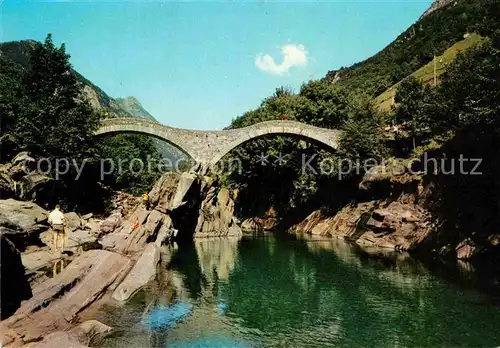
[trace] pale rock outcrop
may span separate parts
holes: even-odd
[[[261,230],[268,231],[273,229],[277,226],[278,222],[279,221],[275,218],[271,217],[267,218],[262,218],[256,217],[254,218],[249,218],[244,220],[240,225],[242,231],[263,231]]]
[[[139,226],[137,230],[134,231],[134,233],[129,234],[130,238],[129,237],[125,249],[122,251],[129,252],[134,252],[138,251],[143,250],[144,246],[149,242],[154,242],[156,239],[156,235],[158,231],[162,225],[164,220],[164,215],[155,209],[148,214],[146,221]]]
[[[135,210],[140,203],[141,202],[141,198],[132,195],[124,192],[116,192],[112,199],[111,206],[114,211],[120,213],[123,217],[127,217],[131,212]]]
[[[380,197],[384,198],[352,202],[333,214],[318,210],[312,213],[303,221],[292,227],[291,232],[331,236],[347,240],[361,245],[382,247],[400,250],[412,250],[423,244],[431,238],[434,229],[429,212],[418,204],[425,197],[420,176],[414,167],[410,172],[410,163],[405,160],[392,159],[382,165],[376,166],[367,171],[359,185],[359,191],[364,198]]]
[[[66,232],[71,231],[73,231],[82,227],[82,222],[78,214],[74,212],[69,212],[64,214],[65,222],[65,228]]]
[[[181,190],[185,194],[181,196],[177,192],[182,176],[188,176],[188,180],[181,180],[185,183],[190,181],[191,175],[187,173],[178,174],[176,173],[166,173],[156,182],[149,194],[151,204],[155,207],[155,209],[165,214],[172,210],[172,202],[175,196],[177,201],[182,201],[190,186],[193,182],[191,181],[189,186],[181,184]]]
[[[44,188],[46,184],[52,182],[53,179],[45,175],[36,172],[34,168],[30,168],[34,160],[27,152],[20,152],[8,163],[0,164],[0,197],[17,197],[26,200],[34,200],[38,191]]]
[[[242,233],[241,229],[237,224],[234,215],[234,200],[229,189],[225,188],[221,188],[215,185],[206,185],[206,193],[202,202],[201,205],[197,223],[194,234],[194,238],[221,236],[240,236]]]
[[[47,229],[46,221],[48,216],[48,212],[40,207],[36,203],[20,201],[12,199],[8,199],[6,200],[0,200],[0,226],[5,226],[21,233],[35,233]]]
[[[171,211],[174,210],[187,202],[184,199],[184,198],[194,182],[197,178],[196,174],[192,173],[183,173],[180,177],[175,194],[171,200],[167,210]]]
[[[389,248],[399,250],[412,250],[425,241],[431,236],[433,229],[428,212],[419,206],[414,204],[403,203],[399,201],[389,202],[372,201],[348,205],[332,216],[319,210],[312,213],[304,220],[292,227],[291,231],[299,234],[304,233],[328,236],[344,239],[362,245]]]
[[[112,297],[118,301],[126,301],[140,288],[145,285],[150,281],[154,279],[156,272],[156,267],[160,258],[160,249],[154,244],[148,244],[137,261],[132,269],[116,289],[113,293]]]
[[[419,19],[421,19],[426,16],[430,14],[435,11],[447,6],[453,3],[456,3],[456,0],[435,0],[427,10],[423,13]]]

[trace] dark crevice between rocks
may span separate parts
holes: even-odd
[[[202,198],[205,194],[201,193],[201,184],[200,180],[195,180],[187,192],[184,198],[185,204],[170,212],[170,216],[172,220],[173,227],[178,231],[175,241],[180,245],[192,242],[198,219],[199,212],[202,204]]]

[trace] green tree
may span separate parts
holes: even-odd
[[[65,51],[65,45],[56,48],[49,33],[43,45],[37,45],[31,55],[30,68],[24,75],[22,83],[22,94],[14,129],[18,147],[40,156],[74,158],[79,160],[96,155],[93,133],[97,128],[100,116],[82,96],[82,86],[78,81],[69,62],[69,56]]]
[[[413,76],[410,77],[402,81],[396,91],[395,101],[396,105],[393,111],[394,119],[397,124],[404,124],[413,139],[413,150],[416,146],[416,137],[426,134],[429,130],[430,121],[429,116],[431,109],[430,105],[432,104],[433,91],[429,86],[425,86]]]
[[[16,148],[16,139],[14,130],[17,111],[19,106],[17,101],[18,101],[21,91],[21,76],[22,71],[9,61],[0,56],[0,139],[1,151],[0,156],[0,160],[4,161],[5,160],[13,155],[14,148]]]
[[[437,121],[438,131],[452,130],[456,131],[475,124],[492,124],[496,122],[499,116],[500,106],[500,50],[494,47],[491,42],[486,42],[467,51],[457,56],[447,69],[439,86],[440,117]]]
[[[322,127],[333,128],[338,128],[347,118],[350,111],[350,104],[347,93],[337,87],[333,84],[324,80],[319,81],[311,81],[301,86],[300,96],[305,97],[301,100],[300,115],[300,121]]]
[[[149,191],[160,175],[160,157],[156,149],[152,138],[143,135],[131,134],[120,134],[103,138],[99,144],[99,152],[102,158],[106,160],[105,172],[110,174],[104,178],[104,183],[116,189],[126,191],[138,195],[146,191]]]
[[[342,157],[352,160],[358,160],[363,161],[369,159],[373,159],[378,162],[388,155],[388,150],[385,146],[382,127],[383,123],[382,115],[376,111],[372,105],[368,102],[364,102],[354,110],[347,121],[343,125],[342,130],[344,131],[340,140],[340,153]]]

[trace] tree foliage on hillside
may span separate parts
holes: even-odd
[[[386,119],[365,102],[365,96],[374,96],[403,79],[396,93],[397,105],[390,116],[395,124],[405,124],[403,135],[408,134],[422,148],[437,142],[443,147],[431,154],[443,159],[458,158],[461,153],[483,158],[485,176],[427,176],[426,180],[436,182],[436,204],[431,207],[435,217],[453,232],[461,222],[470,229],[460,231],[467,235],[482,228],[488,220],[497,224],[500,208],[500,192],[493,178],[498,177],[499,120],[498,103],[500,99],[498,39],[500,7],[498,0],[484,0],[472,1],[460,0],[446,8],[433,12],[412,26],[383,51],[363,62],[346,69],[332,72],[323,80],[306,83],[296,95],[286,88],[280,88],[257,108],[233,120],[231,127],[242,127],[261,121],[280,118],[284,113],[287,118],[319,126],[344,130],[339,151],[332,155],[313,144],[281,137],[273,140],[262,139],[245,144],[231,154],[242,159],[243,173],[227,175],[228,183],[240,188],[239,203],[244,216],[260,215],[270,207],[286,215],[300,214],[323,205],[334,207],[356,192],[359,175],[344,176],[339,180],[338,171],[344,160],[384,159],[390,154],[385,145],[382,128]],[[413,78],[404,78],[473,30],[489,37],[492,41],[459,55],[441,77],[441,83],[436,87],[423,85]],[[303,156],[313,156],[314,160],[309,163],[316,169],[324,158],[338,168],[327,175],[297,170],[303,166]],[[262,167],[260,155],[272,157],[280,153],[289,154],[288,160],[285,164],[272,163]],[[398,153],[405,154],[407,145],[396,141],[392,146]],[[481,214],[473,205],[484,208]],[[460,194],[466,195],[468,199],[459,199]]]
[[[440,55],[454,43],[462,39],[464,34],[468,32],[477,31],[486,36],[491,37],[491,33],[499,28],[500,9],[498,0],[458,0],[452,4],[434,12],[424,17],[410,27],[393,42],[381,51],[367,60],[339,70],[329,72],[325,79],[329,81],[339,80],[336,83],[355,95],[365,94],[369,96],[375,97],[419,68],[431,61],[434,55]]]
[[[339,203],[332,197],[331,190],[335,190],[338,198],[349,196],[346,192],[354,188],[339,172],[343,159],[358,161],[369,157],[379,159],[387,154],[380,136],[381,118],[368,102],[361,103],[350,98],[345,91],[329,83],[322,81],[310,81],[302,86],[299,93],[295,94],[288,88],[278,88],[273,95],[265,99],[259,107],[233,120],[232,128],[247,126],[262,121],[281,119],[285,115],[287,120],[294,120],[322,127],[347,130],[339,153],[334,153],[311,140],[283,136],[254,140],[244,144],[231,152],[223,159],[223,163],[235,163],[235,159],[241,162],[240,169],[226,174],[227,184],[239,188],[238,213],[243,216],[262,215],[272,207],[281,217],[307,211],[304,206],[335,205]]]
[[[64,44],[59,47],[54,46],[50,33],[43,44],[35,43],[26,68],[22,68],[14,62],[1,57],[0,72],[0,95],[1,139],[2,161],[6,161],[20,151],[27,151],[36,159],[44,159],[40,168],[62,184],[52,198],[64,201],[67,206],[76,209],[86,207],[95,208],[95,201],[103,203],[105,192],[99,183],[101,177],[99,164],[102,157],[115,157],[115,153],[138,154],[144,160],[147,152],[155,155],[156,151],[151,139],[137,137],[126,143],[114,142],[116,148],[112,150],[99,143],[110,144],[108,140],[99,140],[93,135],[98,126],[102,115],[92,107],[83,94],[83,86],[71,66]],[[153,178],[149,176],[127,176],[126,180],[114,172],[112,183],[121,183],[118,187],[129,190],[137,186],[143,189],[147,184],[151,185]]]
[[[399,105],[395,110],[396,117],[401,110],[411,110],[411,116],[416,128],[429,130],[423,139],[424,144],[434,139],[442,139],[444,134],[448,134],[440,148],[425,154],[429,158],[437,158],[436,164],[428,165],[426,180],[434,184],[434,197],[430,201],[430,208],[442,228],[444,241],[457,242],[467,237],[480,241],[497,230],[500,219],[500,187],[498,180],[500,173],[500,163],[498,159],[500,144],[500,51],[496,44],[497,40],[493,39],[460,54],[450,65],[442,76],[440,84],[434,88],[425,96],[421,94],[422,88],[415,85],[410,89],[416,93],[407,93],[408,89],[403,86],[397,93]]]
[[[21,95],[17,102],[16,121],[12,128],[18,146],[36,155],[59,157],[70,157],[80,159],[95,156],[95,145],[93,132],[97,129],[100,115],[92,109],[89,103],[81,99],[81,87],[72,73],[68,55],[63,44],[58,48],[54,46],[51,35],[48,35],[43,45],[37,45],[31,55],[30,68],[23,76],[21,86]]]

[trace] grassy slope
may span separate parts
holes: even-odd
[[[484,40],[484,38],[477,34],[471,34],[466,38],[454,44],[450,47],[441,55],[436,57],[436,73],[437,79],[445,70],[447,65],[454,60],[458,53]],[[394,103],[394,98],[397,86],[400,84],[400,81],[389,88],[375,98],[375,104],[381,111],[389,111]],[[409,76],[413,76],[424,83],[433,83],[434,75],[434,62],[431,61],[414,72]]]
[[[474,32],[479,23],[495,20],[496,13],[485,13],[485,2],[499,0],[457,0],[452,3],[429,14],[422,17],[385,48],[373,56],[363,61],[350,66],[328,72],[325,78],[326,82],[333,82],[355,95],[365,95],[373,98],[379,95],[392,86],[425,65],[432,61],[434,55],[440,55],[451,46],[461,40],[466,32]]]

